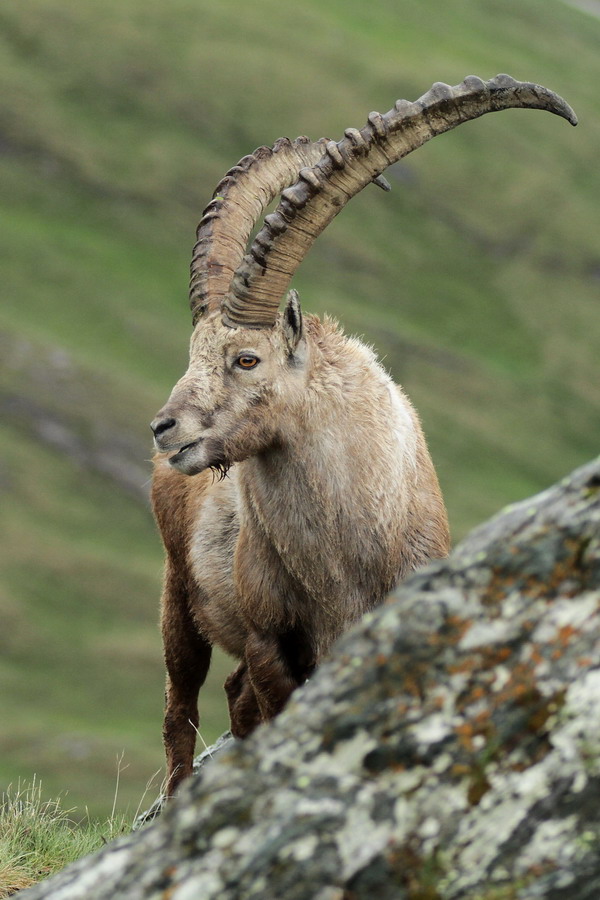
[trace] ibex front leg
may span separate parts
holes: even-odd
[[[211,656],[211,646],[199,633],[189,613],[187,591],[181,581],[172,573],[167,573],[162,606],[162,628],[167,676],[165,712],[163,734],[167,763],[167,779],[166,794],[171,797],[181,781],[192,774],[193,757],[199,720],[198,713],[198,694],[208,672]]]

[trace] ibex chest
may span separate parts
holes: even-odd
[[[236,657],[242,657],[249,629],[284,632],[293,627],[318,633],[314,651],[326,648],[348,622],[356,619],[366,604],[357,598],[339,535],[333,534],[327,542],[317,538],[314,529],[318,523],[309,521],[294,509],[280,510],[279,515],[247,505],[238,490],[235,466],[229,478],[223,482],[210,486],[195,516],[188,552],[193,587],[192,612],[199,629],[210,641]]]

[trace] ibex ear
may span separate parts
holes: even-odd
[[[289,291],[286,304],[283,314],[283,332],[291,354],[295,351],[303,334],[303,322],[301,309],[298,294],[294,289]]]

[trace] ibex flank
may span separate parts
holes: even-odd
[[[243,158],[219,183],[199,225],[192,259],[190,296],[194,322],[189,367],[152,423],[156,449],[153,504],[167,554],[161,617],[168,677],[164,729],[169,795],[191,771],[198,717],[197,700],[209,667],[212,645],[217,645],[240,662],[225,684],[233,735],[243,738],[282,709],[293,690],[307,679],[338,636],[415,568],[449,551],[449,536],[445,507],[417,415],[401,388],[395,385],[367,346],[344,335],[332,321],[302,314],[296,293],[291,290],[281,312],[279,307],[290,280],[317,236],[353,196],[373,181],[388,188],[380,173],[434,136],[488,112],[514,107],[546,109],[576,123],[574,113],[562,99],[543,87],[500,75],[487,83],[473,76],[454,87],[439,83],[414,103],[401,100],[385,115],[373,111],[361,131],[350,127],[340,141],[283,138]],[[252,230],[268,205],[281,194],[280,202],[246,251]]]

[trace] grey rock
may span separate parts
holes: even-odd
[[[332,654],[276,720],[242,743],[234,742],[183,786],[180,794],[153,823],[22,894],[25,900],[100,900],[118,898],[309,900],[392,898],[507,900],[583,900],[600,896],[600,666],[600,463],[597,459],[543,494],[509,508],[473,533],[446,559],[418,572],[338,643]]]
[[[195,758],[193,762],[193,771],[194,775],[198,776],[201,770],[224,751],[231,748],[235,743],[235,739],[229,731],[221,735],[214,744],[208,747],[198,755]],[[150,807],[136,817],[133,826],[134,831],[138,830],[152,821],[162,812],[166,804],[166,796],[161,793]]]

